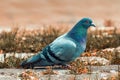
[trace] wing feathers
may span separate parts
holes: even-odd
[[[73,41],[65,39],[63,40],[58,39],[60,40],[57,40],[44,48],[41,52],[34,56],[28,59],[23,65],[30,64],[28,63],[35,65],[39,65],[40,66],[45,65],[48,66],[46,65],[62,64],[66,63],[72,60],[73,55],[74,56],[76,49],[76,45]]]
[[[50,46],[48,46],[48,51],[50,56],[57,60],[62,62],[63,60],[63,62],[66,61],[59,58],[61,57],[54,55],[56,54],[52,52],[50,48]]]

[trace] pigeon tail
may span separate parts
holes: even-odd
[[[21,67],[26,68],[33,68],[35,63],[37,63],[37,62],[42,60],[41,55],[41,53],[37,53],[39,54],[35,55],[32,57],[26,60],[21,63],[20,64]]]

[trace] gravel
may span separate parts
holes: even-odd
[[[82,74],[80,75],[71,74],[70,75],[69,70],[54,69],[56,70],[53,70],[58,72],[58,74],[56,75],[42,75],[38,74],[39,78],[39,80],[50,80],[48,79],[53,80],[96,80],[96,79],[98,80],[111,77],[112,76],[118,77],[118,69],[120,72],[120,65],[109,65],[111,66],[107,65],[109,66],[89,66],[90,69],[91,67],[91,73]],[[0,80],[21,80],[19,76],[19,74],[20,74],[26,70],[30,70],[28,69],[0,69]],[[43,71],[45,69],[34,69],[32,70],[36,73],[39,73]]]

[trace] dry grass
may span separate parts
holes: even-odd
[[[88,73],[89,71],[87,67],[86,66],[88,65],[78,59],[77,60],[70,63],[70,67],[71,66],[69,69],[71,74],[77,74]]]
[[[61,32],[60,28],[58,29],[55,28],[50,26],[50,27],[45,28],[41,30],[41,29],[29,31],[30,30],[19,30],[19,28],[15,28],[11,30],[13,31],[8,32],[4,32],[0,33],[0,50],[1,50],[6,53],[7,52],[19,52],[17,53],[24,52],[29,53],[33,52],[37,52],[41,50],[42,50],[43,46],[44,47],[51,42],[60,35],[64,33],[66,31]],[[97,35],[98,32],[99,31],[96,31],[97,33],[91,34],[93,33],[90,33],[88,34],[87,45],[86,51],[93,51],[97,49],[97,50],[101,50],[101,49],[117,47],[120,45],[120,35],[115,32],[117,31],[114,31],[110,34],[106,34],[106,36],[104,32],[99,32],[99,35],[98,33]]]
[[[18,76],[22,79],[20,80],[39,80],[39,79],[37,75],[34,71],[30,70],[27,70],[23,72]]]
[[[103,32],[98,32],[101,34],[96,34],[98,35],[94,34],[90,33],[92,34],[88,34],[87,44],[86,51],[90,51],[99,50],[107,48],[115,48],[119,46],[120,44],[120,34],[118,34],[114,31],[110,34],[106,34],[106,31],[105,33]]]
[[[0,50],[3,50],[3,52],[19,52],[17,53],[22,52],[27,52],[25,53],[33,52],[37,52],[41,50],[43,50],[41,49],[52,41],[57,37],[60,35],[60,31],[58,30],[54,30],[56,29],[51,27],[46,29],[44,29],[41,33],[41,30],[29,31],[25,30],[19,31],[19,29],[18,28],[14,28],[12,31],[8,32],[4,32],[0,33]]]
[[[0,68],[20,68],[20,63],[25,59],[16,58],[15,56],[11,56],[4,59],[6,60],[4,62],[0,62]]]
[[[112,20],[108,19],[104,21],[104,26],[107,27],[111,27],[115,26],[114,22]]]
[[[11,29],[13,30],[9,32],[4,32],[0,33],[0,49],[2,53],[10,52],[14,52],[14,53],[18,52],[19,53],[24,52],[28,53],[35,52],[35,53],[41,50],[48,44],[51,42],[57,37],[65,32],[66,31],[63,31],[61,32],[60,28],[57,28],[51,26],[41,29],[29,31],[30,30],[21,30],[18,28]],[[114,48],[120,45],[120,34],[117,34],[116,31],[114,31],[110,34],[104,35],[104,32],[99,32],[99,34],[96,33],[92,34],[94,33],[89,33],[88,36],[86,52],[88,52],[88,56],[90,52],[99,51],[102,49],[109,48],[113,48],[114,46]],[[5,63],[2,63],[4,64],[0,66],[1,68],[6,67],[18,67],[19,63],[21,60],[16,58],[13,57],[15,56],[7,58]],[[111,58],[112,62],[118,61],[117,60],[119,59],[117,59],[113,56],[111,55],[112,53],[107,54],[107,51],[106,54],[99,54],[99,56],[106,56],[105,58],[110,60]],[[78,63],[81,64],[81,63],[82,62]],[[65,25],[64,27],[66,27]],[[14,58],[14,60],[12,59]]]

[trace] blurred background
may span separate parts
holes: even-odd
[[[26,27],[26,26],[30,27],[30,25],[37,25],[62,24],[74,24],[79,20],[84,17],[88,17],[92,18],[95,22],[97,24],[101,24],[105,21],[103,20],[108,20],[108,19],[113,21],[116,22],[117,25],[119,25],[120,19],[119,20],[120,14],[120,0],[0,0],[0,28],[7,28],[12,26],[16,24]]]

